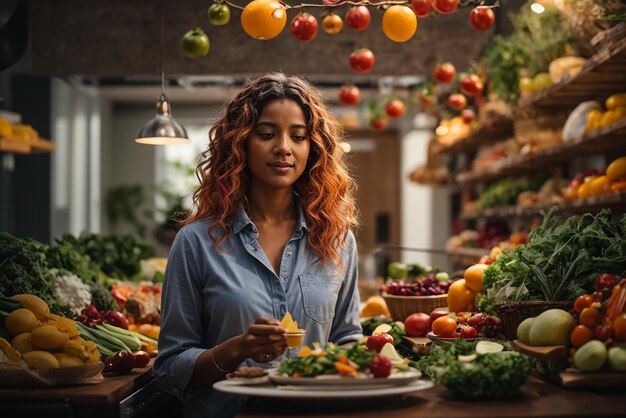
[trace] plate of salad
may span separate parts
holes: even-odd
[[[269,379],[276,384],[281,385],[312,386],[392,386],[408,384],[419,379],[422,375],[419,370],[409,367],[409,361],[399,356],[392,344],[388,343],[383,347],[379,353],[367,350],[364,344],[356,344],[348,348],[341,347],[332,343],[328,343],[322,347],[314,342],[313,349],[305,347],[299,351],[297,357],[284,359],[276,369],[269,370]]]

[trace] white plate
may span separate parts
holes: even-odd
[[[365,386],[358,390],[351,390],[330,387],[325,390],[321,388],[314,390],[302,386],[298,387],[288,386],[276,386],[272,384],[255,386],[235,385],[229,385],[227,380],[222,380],[213,385],[213,389],[223,392],[232,394],[263,397],[278,398],[298,398],[321,399],[340,399],[363,398],[382,397],[405,394],[430,388],[435,384],[429,380],[416,380],[404,385],[381,387],[369,387]],[[289,387],[289,390],[280,389]]]
[[[250,378],[238,377],[225,380],[226,383],[230,385],[257,385],[266,383],[270,383],[269,376],[265,375],[266,376],[262,376]]]
[[[422,375],[420,371],[416,370],[411,370],[393,374],[386,378],[375,378],[369,377],[357,378],[342,376],[337,374],[329,375],[322,375],[315,377],[304,377],[298,378],[286,376],[278,375],[276,369],[268,370],[269,379],[275,383],[281,385],[312,386],[374,386],[378,387],[403,385],[419,379]]]

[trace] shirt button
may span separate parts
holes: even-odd
[[[291,257],[292,253],[293,252],[289,251],[286,253],[286,257]]]

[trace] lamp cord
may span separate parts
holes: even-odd
[[[160,29],[160,56],[161,78],[161,96],[165,95],[164,94],[164,74],[163,53],[163,49],[164,27],[164,0],[161,0],[161,4]]]

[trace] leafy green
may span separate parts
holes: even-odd
[[[477,355],[473,361],[463,362],[458,359],[458,355],[468,355],[475,352],[476,343],[459,339],[452,343],[447,343],[441,346],[433,346],[430,356],[422,357],[418,363],[418,368],[437,383],[445,386],[456,395],[471,399],[495,399],[509,396],[515,393],[526,380],[530,372],[531,366],[531,360],[524,355],[513,351],[506,351]]]
[[[626,214],[617,222],[611,222],[611,210],[605,208],[596,215],[588,214],[570,217],[561,225],[554,209],[544,216],[543,224],[530,234],[527,245],[502,255],[483,273],[483,290],[477,298],[477,305],[483,312],[492,312],[496,302],[503,300],[540,300],[547,301],[574,300],[577,296],[592,292],[595,279],[598,275],[605,273],[623,275],[626,269]]]
[[[55,281],[55,272],[49,269],[46,257],[50,246],[29,238],[18,238],[4,232],[0,232],[0,293],[9,296],[24,293],[32,294],[40,297],[48,304],[52,313],[64,315],[73,318],[76,314],[67,306],[57,300],[54,293]]]
[[[98,310],[106,311],[109,310],[119,310],[119,306],[116,301],[113,297],[110,290],[104,286],[98,283],[95,283],[90,286],[91,297],[92,296],[91,304],[95,305]]]
[[[519,193],[526,191],[536,191],[540,189],[545,180],[544,176],[539,176],[529,180],[525,178],[517,179],[504,179],[491,185],[481,194],[476,203],[478,209],[483,209],[502,206],[515,205]]]
[[[333,374],[337,373],[334,363],[340,360],[340,356],[345,355],[350,361],[356,365],[357,370],[363,370],[369,365],[376,352],[367,351],[363,344],[354,344],[347,349],[332,343],[327,343],[323,348],[323,354],[318,356],[313,354],[307,356],[285,359],[279,366],[277,370],[279,374],[294,376],[294,374],[300,374],[304,377],[313,377],[325,374]]]

